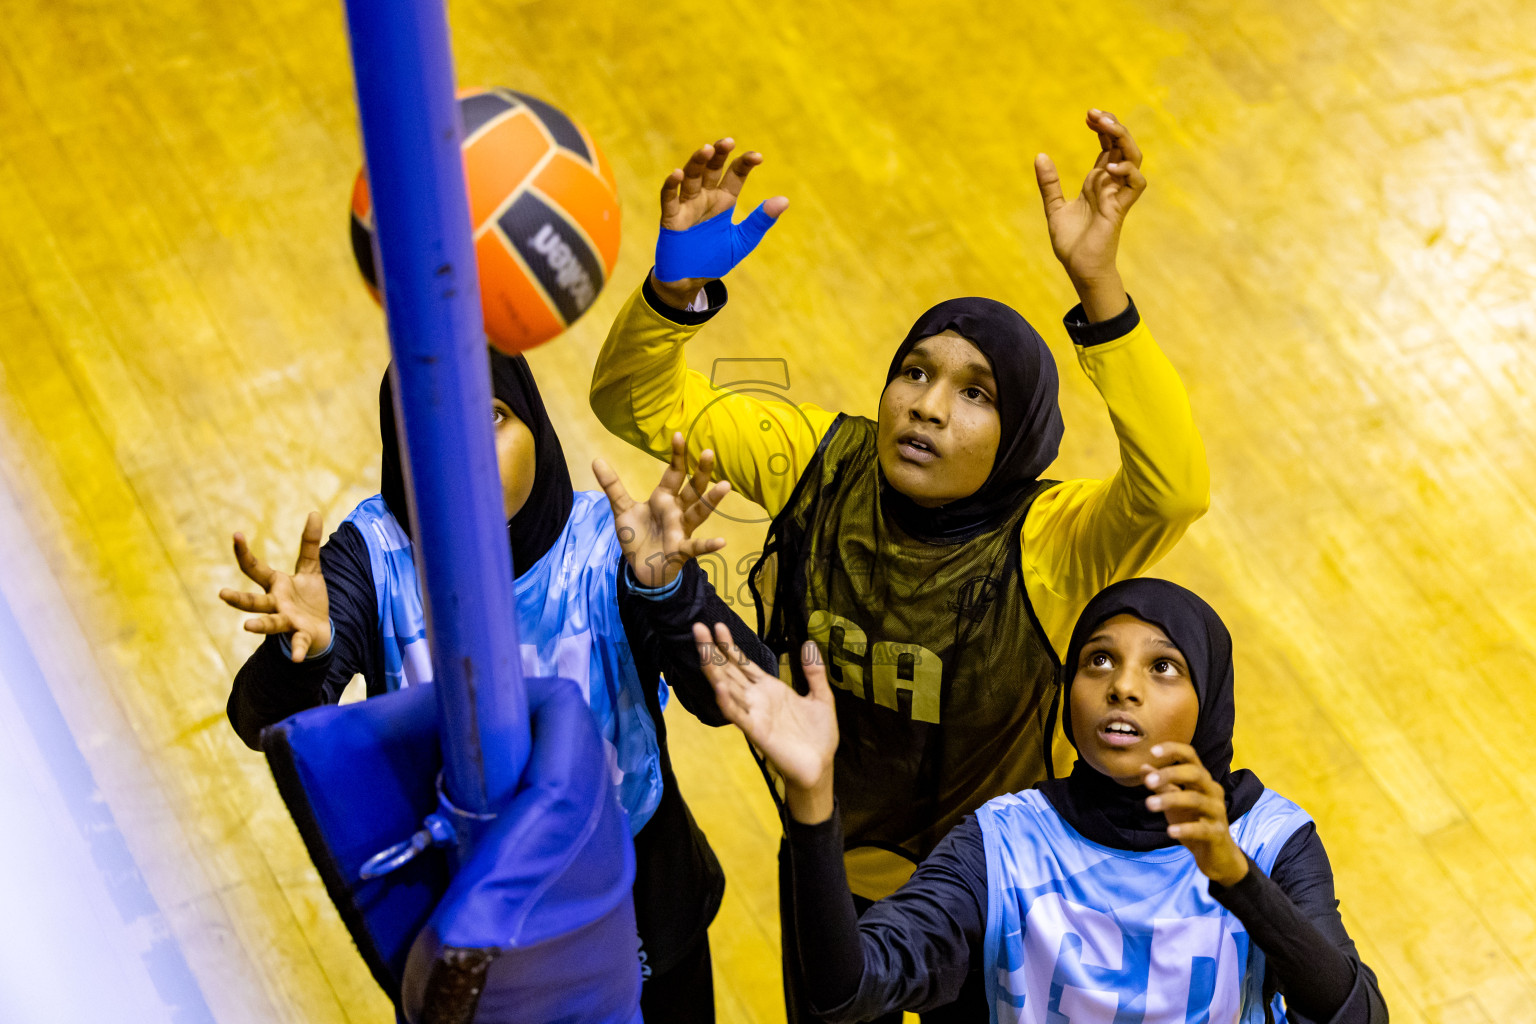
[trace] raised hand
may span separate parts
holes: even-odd
[[[688,477],[685,440],[680,432],[673,435],[671,461],[646,503],[637,503],[631,498],[615,471],[602,459],[595,460],[591,469],[609,500],[622,550],[637,583],[644,587],[653,588],[669,585],[690,559],[725,547],[724,538],[693,539],[692,535],[731,490],[727,481],[710,484],[715,458],[711,450],[702,451],[695,473]]]
[[[1041,152],[1035,159],[1035,169],[1053,249],[1077,289],[1091,321],[1108,319],[1126,308],[1116,262],[1119,237],[1128,211],[1148,186],[1141,169],[1143,154],[1128,129],[1110,113],[1090,108],[1086,121],[1088,128],[1097,134],[1101,150],[1078,195],[1072,200],[1065,199],[1057,169],[1049,156]]]
[[[797,821],[814,825],[832,816],[832,765],[839,738],[834,698],[815,642],[806,642],[802,651],[802,663],[810,691],[804,697],[775,676],[769,675],[739,651],[724,624],[715,624],[713,636],[701,622],[693,626],[703,668],[725,717],[739,728],[786,781],[786,802]]]
[[[291,657],[294,662],[302,662],[310,650],[323,651],[332,643],[328,607],[328,596],[319,558],[323,519],[318,512],[311,512],[307,517],[293,574],[289,575],[273,569],[253,555],[242,533],[233,534],[234,554],[242,573],[263,588],[260,594],[224,588],[218,596],[233,608],[256,614],[244,622],[244,630],[259,634],[290,634]]]
[[[1211,880],[1226,886],[1234,885],[1246,875],[1249,868],[1248,859],[1230,835],[1223,787],[1213,779],[1190,745],[1166,741],[1152,747],[1153,762],[1141,767],[1143,784],[1154,793],[1146,801],[1149,809],[1163,812],[1168,823],[1168,834],[1193,853],[1198,867]]]
[[[702,146],[694,152],[684,167],[673,170],[663,182],[660,196],[661,228],[672,231],[685,231],[734,208],[750,171],[763,162],[763,154],[753,151],[729,161],[736,144],[732,138],[722,138],[715,143]],[[685,308],[710,277],[686,277],[664,282],[654,271],[650,280],[664,300],[679,308]],[[788,198],[780,196],[767,200],[761,208],[768,217],[776,219],[788,207]]]

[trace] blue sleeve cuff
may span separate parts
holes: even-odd
[[[1140,324],[1140,316],[1133,299],[1128,296],[1128,304],[1125,310],[1110,319],[1094,323],[1089,322],[1080,303],[1064,316],[1064,326],[1076,345],[1088,347],[1116,340],[1128,334]]]
[[[627,585],[630,591],[643,598],[655,601],[662,600],[675,594],[680,587],[682,582],[681,572],[669,583],[661,587],[652,588],[639,585],[626,561],[624,570]]]
[[[313,661],[327,657],[334,647],[336,634],[333,619],[328,619],[331,635],[331,639],[325,649],[317,652],[312,650],[306,654],[305,661]],[[285,657],[291,660],[292,652],[290,634],[285,633],[278,636],[278,644]]]

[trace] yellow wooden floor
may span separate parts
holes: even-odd
[[[650,263],[656,181],[694,145],[726,133],[769,154],[752,198],[787,192],[792,210],[732,280],[733,304],[696,342],[695,366],[724,355],[787,359],[792,397],[868,413],[890,350],[916,313],[941,296],[982,293],[1012,301],[1043,329],[1062,362],[1067,437],[1057,474],[1098,475],[1113,468],[1113,435],[1057,324],[1071,293],[1047,246],[1029,163],[1043,149],[1076,173],[1091,155],[1081,111],[1092,104],[1117,112],[1141,137],[1153,188],[1134,213],[1121,256],[1129,288],[1188,384],[1213,463],[1214,507],[1161,570],[1211,598],[1236,634],[1241,692],[1239,759],[1314,813],[1334,861],[1346,919],[1401,1022],[1536,1022],[1536,413],[1536,119],[1536,5],[1524,0],[1060,0],[827,4],[773,0],[670,7],[598,0],[456,0],[452,11],[462,81],[510,85],[551,99],[584,120],[615,165],[628,229],[616,281],[571,335],[532,356],[579,480],[601,452],[640,487],[656,469],[603,434],[584,401],[591,362],[612,315]],[[345,230],[347,197],[360,150],[337,0],[6,0],[0,15],[0,478],[15,498],[3,587],[219,1023],[385,1021],[388,1012],[325,898],[258,756],[241,747],[222,716],[231,675],[254,644],[215,592],[238,581],[226,541],[239,528],[286,561],[308,508],[335,522],[377,485],[376,385],[387,354],[381,316],[357,282]],[[738,737],[673,720],[681,781],[731,878],[713,937],[722,1021],[779,1021],[773,816]],[[762,526],[731,525],[732,553],[750,553]]]

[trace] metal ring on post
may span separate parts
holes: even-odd
[[[488,823],[496,819],[497,814],[476,812],[458,807],[453,803],[448,794],[443,772],[439,771],[436,783],[439,811],[430,817],[439,820],[452,834],[450,856],[450,869],[456,874],[459,865],[468,856],[475,839]]]
[[[441,815],[434,813],[423,820],[423,828],[415,833],[408,839],[389,847],[369,858],[360,868],[359,875],[363,880],[372,880],[388,874],[405,865],[431,846],[457,845],[462,840],[452,823]],[[441,796],[441,773],[439,779],[439,793]]]

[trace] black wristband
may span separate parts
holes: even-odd
[[[704,289],[709,305],[707,309],[698,311],[677,308],[664,301],[652,286],[650,273],[646,274],[642,289],[643,297],[648,306],[659,315],[680,326],[696,326],[705,323],[723,308],[729,296],[723,281],[718,279],[707,282]]]
[[[1088,321],[1081,304],[1074,306],[1064,317],[1064,326],[1075,344],[1086,347],[1102,344],[1124,337],[1140,324],[1140,316],[1133,299],[1128,296],[1128,304],[1125,310],[1110,319],[1094,323]]]

